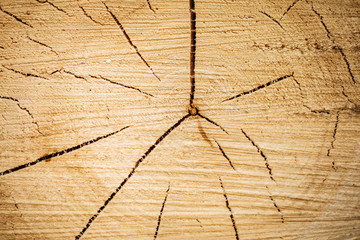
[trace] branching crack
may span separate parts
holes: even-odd
[[[268,186],[265,187],[267,188],[269,195],[269,197],[272,202],[274,206],[277,210],[279,212],[282,223],[285,223],[284,217],[281,210],[276,203],[268,187]]]
[[[140,53],[136,45],[134,44],[124,28],[120,22],[114,14],[105,3],[103,3],[105,6],[107,10],[110,14],[114,20],[121,30],[123,34],[132,48],[136,51],[136,53],[148,68],[156,78],[160,81],[162,80],[155,74],[155,73],[149,64]]]
[[[216,143],[217,144],[220,151],[224,157],[229,163],[232,169],[236,171],[236,170],[231,160],[226,154],[220,144],[214,139]]]
[[[30,73],[26,73],[18,70],[15,70],[15,69],[4,66],[3,65],[4,69],[5,67],[6,69],[11,71],[22,75],[28,77],[33,77],[43,79],[48,80],[50,80],[46,78],[39,75],[34,74]]]
[[[241,130],[243,134],[251,143],[254,147],[256,147],[257,150],[259,154],[263,157],[265,164],[265,165],[268,170],[271,181],[272,179],[275,183],[275,179],[274,179],[272,174],[272,170],[268,162],[268,160],[266,156],[261,149],[249,136],[242,128]]]
[[[19,101],[19,100],[12,97],[4,96],[0,96],[1,99],[5,99],[10,100],[16,103],[19,108],[20,109],[24,111],[33,119],[32,123],[36,125],[36,129],[38,133],[42,134],[42,131],[41,133],[40,128],[37,122],[37,121],[34,120],[34,117],[32,113],[27,108],[22,106]]]
[[[276,20],[276,19],[267,13],[263,11],[258,11],[269,18],[284,30],[283,26],[281,25],[280,21]]]
[[[45,160],[48,160],[58,156],[64,155],[65,154],[79,149],[83,147],[94,143],[100,140],[107,138],[120,132],[131,126],[126,126],[114,132],[101,136],[72,147],[54,153],[48,154],[42,157],[41,157],[34,161],[6,170],[2,172],[0,172],[0,176],[1,176],[15,172],[32,166],[37,164]]]
[[[190,14],[190,41],[190,81],[191,85],[190,100],[190,106],[194,105],[193,104],[194,97],[195,93],[195,67],[196,47],[196,17],[195,6],[195,2],[194,0],[190,0],[190,10],[189,8]]]
[[[136,170],[140,165],[146,158],[156,147],[159,144],[175,129],[184,121],[192,115],[188,114],[187,114],[180,119],[157,139],[154,144],[150,146],[146,152],[137,160],[134,166],[128,175],[112,193],[104,203],[90,219],[89,219],[87,224],[75,238],[76,239],[80,239],[87,230],[91,225],[92,223],[101,213],[112,200],[132,176],[135,174]]]
[[[339,119],[340,111],[338,111],[336,116],[336,120],[334,128],[332,137],[331,146],[328,150],[327,155],[329,158],[331,150],[334,149],[334,142],[336,141],[337,127],[338,129]],[[336,171],[335,164],[335,160],[333,160],[332,164],[332,168]]]
[[[170,185],[169,183],[168,189],[167,189],[165,197],[163,202],[162,205],[158,219],[158,221],[156,229],[154,236],[154,240],[158,239],[157,238],[158,232],[160,227],[162,216],[165,206],[167,199],[170,189]]]
[[[228,200],[227,194],[223,185],[223,183],[221,177],[219,177],[219,179],[220,185],[223,191],[224,199],[225,197],[226,206],[230,214],[230,216],[234,230],[235,234],[236,240],[239,240],[238,232],[237,229],[235,219],[233,215],[233,213]]]
[[[70,16],[66,11],[57,6],[51,2],[47,0],[36,0],[37,2],[43,4],[47,3],[48,4],[57,10],[64,13],[69,16]]]
[[[88,15],[87,11],[81,6],[78,7],[83,11],[84,15],[88,18],[93,22],[100,25],[104,25],[104,24],[96,20],[89,14]]]
[[[15,15],[3,9],[1,8],[3,7],[0,7],[0,11],[1,11],[6,14],[10,16],[19,22],[29,27],[33,28],[33,26],[26,22],[21,19]]]
[[[248,91],[246,91],[232,97],[226,99],[222,101],[222,103],[228,101],[238,98],[245,95],[250,94],[267,87],[279,82],[288,78],[293,77],[294,73],[294,72],[288,75],[283,76],[279,78],[268,82],[252,89]]]
[[[155,96],[149,93],[143,91],[138,88],[137,88],[123,84],[109,79],[104,77],[100,75],[98,76],[90,75],[90,77],[97,79],[101,79],[113,84],[117,85],[130,89],[135,90],[141,93],[142,94],[152,97],[156,97]]]

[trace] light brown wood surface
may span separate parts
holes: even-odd
[[[112,1],[84,0],[0,0],[0,239],[302,239],[360,239],[360,41],[360,2],[356,0],[313,0],[260,0],[248,1],[226,0],[194,0],[194,11],[189,1],[135,0]],[[193,34],[196,38],[196,48],[191,49],[191,18],[197,14]],[[191,81],[196,89],[191,94]]]

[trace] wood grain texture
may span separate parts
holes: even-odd
[[[0,0],[0,239],[337,239],[359,239],[360,233],[360,44],[360,2],[356,0],[302,0],[248,1],[226,0],[126,0],[122,1],[68,0]]]

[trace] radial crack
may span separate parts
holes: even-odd
[[[46,156],[41,157],[34,161],[6,170],[2,172],[0,172],[0,176],[1,176],[15,172],[32,166],[37,164],[45,160],[48,160],[58,156],[64,155],[65,154],[79,149],[83,147],[94,143],[98,141],[109,137],[124,130],[131,126],[126,126],[114,132],[101,136],[72,147],[68,148],[64,150],[49,154],[45,155]]]
[[[63,68],[63,72],[70,75],[74,76],[76,78],[81,79],[86,81],[88,80],[84,77],[76,74],[70,71],[64,70]]]
[[[34,74],[30,73],[25,73],[21,71],[15,70],[15,69],[4,66],[3,67],[11,71],[22,75],[28,77],[32,77],[39,78],[47,80],[50,80],[46,78],[39,75]]]
[[[327,26],[323,20],[323,16],[318,12],[315,10],[313,4],[312,6],[312,10],[318,17],[325,30],[327,34],[327,37],[331,40],[332,40],[331,38],[331,34]]]
[[[170,184],[169,183],[168,189],[167,189],[165,197],[163,202],[162,205],[158,219],[158,221],[156,229],[154,236],[154,240],[157,239],[158,232],[160,227],[162,216],[165,206],[169,192],[170,188]]]
[[[81,6],[78,7],[83,11],[84,15],[88,18],[93,22],[100,25],[104,25],[104,24],[98,21],[93,18],[92,17],[92,16],[88,14],[86,10]]]
[[[138,88],[126,85],[109,79],[104,77],[100,75],[98,76],[90,75],[90,77],[98,79],[101,79],[111,83],[114,84],[130,89],[135,90],[141,93],[142,94],[153,97],[155,97],[155,96],[149,93],[143,91]]]
[[[101,213],[112,200],[132,176],[135,174],[136,170],[145,159],[156,147],[159,144],[175,129],[184,121],[189,117],[190,117],[190,114],[187,114],[180,119],[157,139],[154,144],[150,146],[146,152],[137,160],[134,166],[128,175],[112,193],[104,203],[97,211],[88,221],[86,225],[81,231],[75,238],[76,239],[80,239],[87,230],[91,225],[92,223]]]
[[[350,64],[348,60],[346,55],[345,54],[343,50],[340,46],[336,46],[336,49],[340,51],[338,52],[340,52],[347,67],[348,71],[349,74],[354,84],[356,84],[356,82],[350,66]]]
[[[333,132],[331,144],[330,148],[328,150],[327,155],[329,158],[331,150],[334,149],[334,143],[336,139],[337,130],[339,122],[339,119],[340,111],[338,111],[336,116],[336,120]],[[332,163],[332,167],[335,171],[336,170],[335,165],[335,160],[333,160]]]
[[[222,101],[222,103],[228,101],[238,98],[242,96],[250,94],[267,87],[279,82],[286,79],[290,77],[293,77],[294,73],[294,72],[288,75],[283,76],[279,78],[268,82],[252,89],[248,91],[246,91],[232,97],[226,99]]]
[[[53,53],[57,54],[56,51],[54,51],[52,47],[46,44],[41,42],[29,37],[29,35],[27,38],[35,43],[39,44],[40,45],[50,49],[50,51],[55,52]]]
[[[66,11],[55,5],[51,2],[47,0],[41,0],[43,1],[39,0],[36,0],[37,2],[42,4],[46,3],[48,4],[57,10],[64,13],[69,16],[69,15]]]
[[[0,98],[10,100],[16,103],[19,108],[20,109],[24,111],[33,119],[32,123],[36,125],[36,129],[38,133],[42,134],[42,131],[41,133],[40,128],[37,122],[37,121],[34,120],[34,117],[32,113],[27,108],[22,106],[19,101],[19,100],[12,97],[2,96],[0,96]]]
[[[134,44],[124,28],[120,22],[117,18],[105,3],[103,3],[105,6],[107,10],[110,14],[114,20],[121,30],[123,34],[126,38],[131,47],[136,51],[136,53],[148,68],[156,78],[160,81],[162,80],[155,74],[155,73],[149,64],[140,53],[136,45]]]
[[[300,0],[295,0],[286,10],[282,15],[279,20],[280,22],[284,16],[297,4]]]
[[[323,110],[325,109],[319,110],[314,110],[307,106],[308,105],[303,104],[303,106],[309,110],[310,112],[318,114],[330,114],[330,111],[328,110]]]
[[[336,45],[332,35],[329,29],[325,23],[323,19],[323,17],[319,12],[315,10],[314,6],[312,4],[312,10],[318,17],[326,32],[328,39],[332,41],[333,45],[333,49],[339,51],[342,56],[345,63],[347,67],[348,71],[349,74],[354,84],[356,84],[356,82],[349,62],[342,48],[342,47]]]
[[[342,85],[342,90],[343,88],[342,92],[343,96],[347,99],[347,101],[355,105],[356,107],[357,105],[357,104],[349,98],[349,96],[345,93],[345,89]]]
[[[150,0],[147,0],[147,3],[150,10],[154,13],[155,13],[155,11],[152,7],[151,2],[150,4]]]
[[[234,230],[235,234],[236,240],[239,240],[238,232],[237,229],[235,219],[233,215],[233,213],[228,200],[227,194],[223,185],[223,183],[221,177],[219,177],[219,179],[220,185],[223,191],[224,199],[225,197],[226,206],[230,214],[230,216]]]
[[[267,13],[263,11],[258,11],[269,18],[284,30],[284,29],[280,22]]]
[[[218,127],[227,134],[229,134],[223,127],[212,120],[204,116],[199,113],[197,113],[198,116],[204,119],[210,123]]]
[[[271,181],[272,179],[275,183],[275,179],[274,179],[272,174],[272,170],[268,162],[268,160],[266,156],[261,149],[249,136],[242,128],[241,130],[243,134],[251,143],[254,147],[256,147],[257,150],[259,154],[263,157],[265,165],[268,170]]]
[[[284,217],[281,210],[276,203],[268,187],[268,186],[265,187],[267,188],[269,195],[269,197],[272,202],[274,206],[277,210],[279,212],[282,223],[285,223]]]
[[[195,66],[196,46],[196,18],[195,5],[195,1],[193,0],[189,0],[190,2],[190,10],[189,8],[190,14],[190,35],[191,33],[190,40],[190,81],[191,85],[190,100],[190,105],[193,105],[194,96],[195,92]]]
[[[220,144],[214,139],[214,140],[218,146],[218,147],[220,151],[224,157],[229,163],[232,169],[236,171],[236,170],[231,160],[226,154]]]
[[[10,16],[19,22],[29,27],[33,28],[33,26],[26,22],[21,19],[15,15],[3,9],[1,8],[3,7],[0,7],[0,11],[1,11],[6,14]]]

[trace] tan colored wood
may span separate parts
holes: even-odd
[[[360,124],[359,1],[262,0],[248,1],[224,0],[188,1],[132,0],[118,1],[0,0],[0,15],[0,239],[360,239]]]

